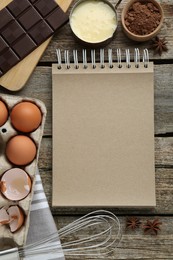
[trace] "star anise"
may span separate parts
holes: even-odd
[[[167,42],[165,38],[166,37],[162,38],[162,39],[157,36],[153,39],[152,38],[151,49],[153,49],[155,53],[157,53],[161,56],[164,51],[166,51],[164,52],[168,51],[167,44]]]
[[[126,220],[126,228],[130,228],[130,229],[134,230],[140,226],[141,224],[140,220],[138,219],[140,218],[134,217],[128,217]]]
[[[157,232],[161,230],[159,226],[162,225],[162,222],[159,221],[159,219],[155,219],[154,221],[147,220],[146,224],[143,226],[144,232],[144,233],[148,233],[156,235],[159,233]]]

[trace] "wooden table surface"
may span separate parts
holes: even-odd
[[[154,80],[155,102],[155,163],[156,185],[157,207],[150,209],[110,208],[110,210],[118,216],[120,220],[123,234],[121,242],[115,252],[108,257],[95,257],[95,259],[163,259],[173,259],[173,0],[160,0],[165,16],[164,23],[161,31],[159,37],[166,37],[167,45],[169,50],[161,55],[155,54],[150,50],[150,59],[154,61]],[[51,66],[53,62],[57,62],[55,49],[59,48],[63,51],[66,49],[72,50],[77,48],[79,55],[79,61],[83,61],[81,53],[82,46],[76,43],[70,30],[69,24],[67,24],[56,33],[30,79],[24,88],[20,92],[11,93],[0,87],[0,93],[4,93],[32,97],[38,98],[45,102],[48,111],[44,134],[42,142],[39,160],[39,167],[45,190],[48,200],[51,206],[52,154],[52,115]],[[138,216],[143,224],[148,220],[153,220],[157,218],[162,222],[161,230],[156,237],[145,233],[141,228],[134,231],[126,230],[126,218],[129,216]],[[52,212],[58,228],[64,226],[80,216],[93,210],[88,208],[83,209],[69,208],[63,209],[53,208]],[[105,49],[112,48],[114,52],[118,48],[122,48],[123,52],[128,47],[132,53],[136,46],[141,50],[150,46],[150,42],[140,43],[135,43],[128,39],[126,37],[122,31],[121,23],[119,22],[117,34],[113,40]],[[127,0],[123,0],[118,9],[118,15],[119,21],[122,9]],[[69,259],[86,259],[83,257],[72,257]],[[110,2],[115,4],[115,0]],[[94,259],[90,257],[87,259]]]

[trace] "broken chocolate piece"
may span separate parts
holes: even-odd
[[[34,42],[32,40],[28,35],[24,35],[24,37],[20,38],[21,39],[14,44],[16,45],[13,45],[13,49],[17,55],[21,58],[25,57],[28,54],[33,50],[36,46]],[[27,49],[26,47],[27,45]]]
[[[23,1],[19,0],[13,0],[7,7],[10,12],[11,12],[14,17],[17,17],[18,16],[29,7],[32,5],[28,2],[30,1],[24,0],[26,1],[21,0]]]
[[[50,1],[40,0],[36,2],[35,5],[34,5],[42,16],[45,17],[56,8],[57,8],[57,3],[56,5],[55,1]]]
[[[63,12],[63,11],[54,0],[13,0],[10,4],[0,11],[0,77],[4,74],[21,60],[24,58],[52,35],[59,28],[66,22],[68,21],[68,15]]]
[[[7,51],[5,50],[9,47],[8,46],[5,42],[1,36],[0,39],[0,53],[4,51]]]
[[[53,31],[47,23],[43,20],[37,25],[37,26],[32,28],[29,32],[29,33],[32,38],[37,44],[38,45],[42,42],[44,41],[45,37],[48,38],[52,35]]]
[[[36,25],[40,20],[41,22],[41,17],[37,11],[33,8],[28,9],[21,17],[20,15],[19,21],[26,30],[29,30],[32,26]]]
[[[1,10],[0,13],[0,30],[2,30],[4,26],[6,26],[13,20],[14,20],[13,16],[11,15],[9,11],[5,8]]]
[[[16,39],[25,34],[25,32],[22,28],[18,22],[14,21],[9,25],[11,26],[6,27],[6,28],[2,33],[3,38],[5,38],[8,44],[12,44]]]
[[[0,67],[3,73],[7,71],[19,61],[19,59],[16,55],[11,49],[7,49],[7,51],[6,51],[0,55]]]

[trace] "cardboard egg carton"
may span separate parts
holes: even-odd
[[[17,246],[21,246],[25,244],[29,227],[29,223],[30,207],[32,199],[34,187],[36,171],[38,160],[41,141],[44,129],[45,120],[46,116],[46,108],[44,104],[40,100],[32,98],[14,96],[10,95],[0,95],[0,100],[4,101],[8,108],[9,114],[8,119],[5,124],[0,127],[0,179],[4,172],[14,167],[21,168],[27,172],[31,179],[32,183],[31,191],[27,197],[22,200],[18,201],[11,201],[5,198],[0,191],[0,209],[4,207],[7,208],[12,205],[17,205],[21,207],[24,212],[25,216],[25,220],[24,225],[17,231],[12,234],[8,225],[0,225],[0,243],[1,247],[0,250],[6,249],[6,247]],[[41,123],[38,128],[34,131],[28,134],[22,133],[22,135],[26,135],[30,137],[35,143],[37,148],[36,158],[29,164],[25,166],[19,167],[21,166],[16,166],[9,162],[6,156],[5,152],[5,148],[7,143],[9,139],[21,133],[15,130],[12,125],[10,119],[10,112],[13,107],[21,101],[30,101],[36,104],[42,113],[42,119]]]

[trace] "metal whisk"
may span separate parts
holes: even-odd
[[[33,244],[27,245],[21,248],[17,249],[18,254],[20,258],[34,256],[42,254],[49,254],[53,252],[57,252],[63,250],[64,255],[77,256],[98,256],[102,255],[106,256],[115,249],[118,245],[121,239],[121,229],[119,219],[112,213],[108,211],[101,210],[97,210],[86,215],[78,219],[62,228],[58,230],[60,240],[62,244],[61,245],[57,243],[58,239],[58,235],[56,232],[48,237]],[[5,258],[15,260],[14,256],[13,258]],[[8,250],[3,253],[8,251]]]

